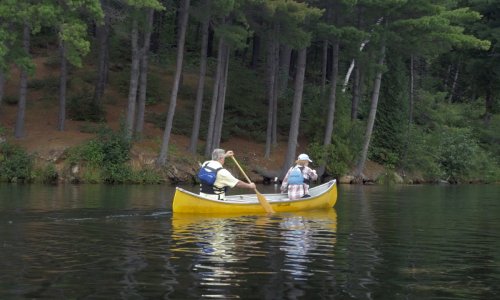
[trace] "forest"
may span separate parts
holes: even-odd
[[[105,93],[113,87],[127,102],[119,132],[96,126],[97,138],[71,151],[67,160],[72,164],[86,164],[102,182],[129,182],[133,172],[127,164],[131,145],[141,139],[146,121],[162,129],[154,169],[140,172],[154,181],[171,158],[172,134],[189,136],[189,154],[207,156],[225,140],[236,136],[262,143],[265,158],[269,158],[280,141],[287,144],[283,165],[275,174],[282,177],[296,157],[299,141],[307,141],[307,151],[315,160],[320,175],[334,177],[349,175],[354,183],[363,183],[366,161],[373,161],[392,171],[384,180],[394,181],[396,176],[409,183],[414,177],[426,182],[499,182],[500,175],[500,1],[482,0],[45,0],[1,0],[0,8],[0,179],[5,181],[33,179],[30,156],[14,144],[25,137],[25,112],[31,101],[27,96],[29,90],[46,90],[58,107],[57,130],[64,131],[68,119],[106,124],[104,103],[114,103]],[[36,57],[47,56],[45,63],[57,70],[57,75],[40,80],[33,79]],[[2,119],[4,106],[17,106],[15,124],[9,127]],[[47,166],[42,172],[47,179],[57,176],[54,166]],[[159,102],[166,102],[166,111],[152,111],[147,108]],[[14,81],[18,90],[7,92],[6,86]],[[173,78],[167,84],[160,75],[166,72]],[[196,84],[187,85],[193,77]]]

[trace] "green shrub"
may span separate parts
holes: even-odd
[[[0,146],[0,180],[9,182],[16,181],[29,182],[32,178],[33,159],[27,152],[18,146],[7,143],[2,143]]]
[[[326,172],[330,175],[336,178],[344,175],[348,173],[349,167],[352,163],[354,158],[348,146],[336,140],[333,144],[327,146],[321,145],[317,143],[313,143],[308,147],[308,151],[312,157],[316,157],[314,160],[316,165],[320,165],[326,162]]]
[[[377,178],[376,179],[376,183],[381,184],[390,185],[396,183],[397,181],[396,173],[391,169],[389,168],[387,171],[382,174]]]
[[[474,137],[469,129],[464,129],[450,128],[443,131],[441,137],[441,141],[439,151],[439,163],[440,163],[445,175],[449,181],[458,182],[477,179],[477,176],[483,177],[485,171],[484,168],[492,163],[492,161],[488,156],[479,146],[478,141]]]
[[[86,183],[102,183],[102,172],[100,166],[85,166],[87,167],[83,168],[81,176],[81,180]]]
[[[102,152],[104,155],[103,161],[105,165],[117,165],[122,164],[126,162],[130,159],[129,152],[130,152],[131,144],[125,137],[122,133],[116,132],[111,131],[113,130],[103,130],[98,135],[98,141],[102,148]]]
[[[59,177],[59,175],[54,164],[50,163],[46,165],[39,169],[35,170],[35,181],[47,184],[52,184],[57,183],[57,181]]]
[[[436,151],[436,145],[439,145],[439,134],[432,132],[427,132],[416,126],[412,126],[407,142],[406,140],[407,145],[405,145],[406,153],[401,161],[400,168],[406,173],[421,172],[425,180],[430,181],[436,181],[442,178],[443,172],[438,161],[439,155],[438,151]]]
[[[164,180],[160,172],[159,171],[152,168],[146,168],[133,172],[132,176],[132,180],[134,183],[149,184],[158,184],[163,182]]]
[[[132,172],[129,166],[125,164],[131,159],[129,155],[131,144],[122,133],[112,131],[111,129],[101,128],[98,133],[97,137],[79,146],[74,148],[69,152],[68,161],[69,165],[75,165],[80,164],[82,167],[82,179],[86,182],[92,182],[123,183],[132,181]]]
[[[105,156],[102,149],[100,142],[96,139],[95,140],[91,140],[82,145],[78,146],[74,148],[69,151],[68,162],[72,165],[79,164],[77,163],[82,163],[86,166],[98,166],[102,165]]]
[[[108,164],[104,166],[103,175],[104,182],[109,183],[128,183],[132,182],[132,177],[133,179],[131,167],[125,164]]]

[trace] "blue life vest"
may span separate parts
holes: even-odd
[[[204,184],[209,185],[213,185],[217,179],[217,175],[218,171],[222,169],[222,167],[220,168],[215,169],[211,167],[208,166],[208,163],[207,163],[201,167],[197,174],[198,179]]]
[[[221,194],[226,192],[227,187],[217,188],[214,184],[217,178],[217,173],[224,168],[220,167],[216,169],[208,166],[208,162],[201,167],[197,174],[197,177],[200,181],[200,192],[208,194]]]
[[[304,177],[302,173],[302,171],[303,167],[301,167],[295,166],[290,172],[288,178],[288,185],[299,185],[304,184]]]

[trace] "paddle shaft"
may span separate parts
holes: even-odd
[[[237,166],[248,182],[249,183],[251,183],[251,181],[247,175],[237,161],[234,157],[235,156],[231,156],[231,157]]]
[[[255,188],[254,190],[261,205],[267,213],[274,213],[274,211],[273,209],[265,197]],[[251,181],[242,168],[234,157],[235,156],[231,156],[233,160],[237,166],[248,182],[250,185]]]

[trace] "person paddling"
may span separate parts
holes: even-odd
[[[310,197],[309,192],[309,186],[311,180],[316,180],[318,177],[316,170],[311,169],[308,165],[312,161],[307,154],[300,154],[297,159],[294,166],[289,169],[282,183],[281,188],[281,193],[288,193],[289,200],[294,200],[296,199]]]
[[[223,167],[226,157],[234,156],[234,152],[230,150],[226,152],[224,149],[214,149],[212,153],[212,160],[206,161],[202,164],[202,168],[209,172],[216,172],[216,178],[213,184],[205,183],[201,180],[200,191],[200,195],[206,198],[217,200],[224,200],[227,189],[235,187],[251,189],[256,189],[256,186],[254,182],[247,183],[236,178],[226,169]]]

